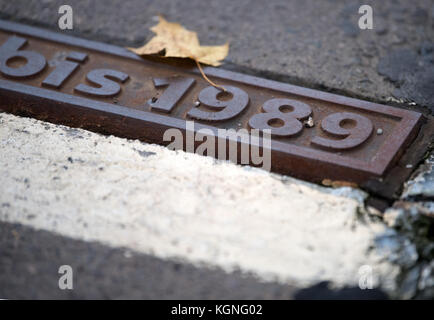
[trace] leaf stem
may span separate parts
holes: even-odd
[[[213,86],[222,90],[225,92],[227,91],[224,87],[215,83],[208,78],[204,72],[198,60],[196,59],[194,59],[200,72],[202,76],[207,82]]]

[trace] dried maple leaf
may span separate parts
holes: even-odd
[[[138,48],[127,48],[139,55],[153,55],[157,54],[163,57],[186,58],[194,60],[205,79],[215,86],[219,87],[207,78],[202,69],[199,63],[215,66],[219,66],[222,60],[227,56],[229,49],[229,43],[219,46],[201,46],[196,32],[190,31],[186,29],[178,23],[169,22],[159,15],[159,23],[150,29],[156,34],[148,43],[143,46]]]

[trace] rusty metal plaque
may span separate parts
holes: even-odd
[[[422,117],[419,113],[250,76],[215,68],[205,68],[206,75],[227,89],[226,94],[209,85],[194,66],[172,65],[143,59],[123,48],[81,39],[5,21],[0,21],[0,110],[30,116],[47,121],[159,144],[170,144],[163,138],[168,129],[177,129],[182,132],[185,143],[182,148],[195,152],[201,145],[195,140],[192,149],[188,149],[188,133],[208,129],[208,135],[215,134],[219,138],[221,129],[245,130],[249,136],[253,129],[271,134],[271,170],[320,183],[325,179],[351,181],[359,184],[386,175],[416,134]],[[241,137],[230,138],[225,137],[224,141],[236,140],[238,153],[245,142]],[[264,154],[265,142],[258,142],[257,146]],[[191,122],[195,122],[190,131],[187,125]],[[217,157],[217,153],[205,153]]]

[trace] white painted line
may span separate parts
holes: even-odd
[[[308,284],[322,280],[331,280],[338,284],[358,284],[358,267],[368,264],[378,266],[378,272],[385,278],[393,273],[390,266],[379,265],[377,255],[368,252],[375,235],[383,231],[385,227],[376,223],[361,223],[356,221],[356,212],[361,203],[353,198],[333,195],[317,187],[289,178],[284,184],[278,176],[263,171],[246,168],[183,152],[172,152],[162,147],[113,137],[106,137],[78,129],[72,129],[0,113],[0,173],[2,189],[0,193],[0,220],[19,223],[81,240],[96,241],[115,247],[123,247],[165,258],[176,258],[199,265],[217,266],[229,271],[235,269],[253,273],[265,280],[273,279],[296,284]]]

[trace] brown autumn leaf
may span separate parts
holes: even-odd
[[[227,56],[229,49],[229,43],[219,46],[201,46],[196,32],[187,30],[184,27],[177,23],[169,22],[159,15],[159,23],[150,29],[156,34],[148,43],[141,47],[137,48],[128,48],[132,51],[139,55],[148,55],[164,53],[163,57],[189,58],[204,64],[215,66],[219,66],[222,60]]]
[[[159,23],[151,28],[156,35],[147,43],[143,46],[138,48],[127,48],[139,55],[159,55],[163,57],[182,58],[188,58],[195,61],[200,71],[206,80],[216,87],[220,87],[208,79],[201,68],[200,63],[215,66],[219,66],[222,60],[227,56],[229,49],[229,43],[219,46],[201,46],[196,32],[187,30],[181,24],[169,22],[159,15]]]

